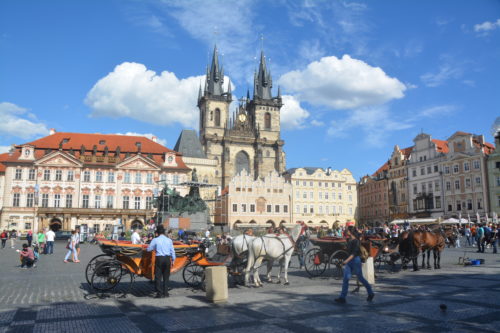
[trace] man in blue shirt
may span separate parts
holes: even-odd
[[[154,250],[156,252],[155,267],[155,285],[156,293],[155,298],[169,297],[168,286],[171,264],[175,261],[176,257],[172,240],[165,236],[165,228],[160,224],[156,229],[156,233],[157,237],[153,239],[147,249],[148,253]]]

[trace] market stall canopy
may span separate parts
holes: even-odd
[[[430,224],[437,223],[438,219],[436,218],[423,218],[419,219],[396,219],[389,223],[392,225],[401,225],[407,222],[411,225],[414,224]]]
[[[464,218],[458,219],[454,218],[450,218],[445,220],[439,223],[442,224],[455,224],[468,223],[470,222],[466,219]]]

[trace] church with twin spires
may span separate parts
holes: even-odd
[[[199,120],[199,140],[201,148],[197,155],[213,161],[214,173],[210,175],[214,183],[223,187],[227,186],[233,177],[245,170],[255,179],[263,178],[273,171],[282,174],[285,170],[285,154],[283,150],[284,143],[280,135],[280,110],[283,104],[279,87],[275,97],[272,93],[272,78],[263,52],[261,52],[259,67],[254,76],[253,98],[251,100],[249,90],[246,97],[240,100],[235,110],[229,110],[233,99],[231,86],[230,82],[225,83],[223,66],[219,63],[218,51],[215,45],[211,64],[206,73],[205,87],[200,87],[198,96]],[[189,159],[191,147],[184,151],[180,146],[184,131],[175,147]]]

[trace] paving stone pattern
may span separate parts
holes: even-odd
[[[153,287],[149,280],[138,277],[126,298],[119,293],[100,297],[92,293],[85,281],[84,270],[88,261],[100,252],[98,246],[82,245],[81,264],[62,263],[65,250],[63,243],[57,243],[55,255],[41,257],[36,268],[25,270],[19,268],[18,254],[10,248],[0,249],[0,332],[169,332],[337,332],[498,332],[500,328],[500,256],[490,253],[476,254],[473,248],[445,249],[442,270],[403,271],[393,272],[384,269],[377,275],[376,296],[373,303],[367,303],[364,287],[359,293],[349,294],[346,305],[339,305],[332,301],[340,294],[341,281],[325,276],[312,279],[303,271],[298,270],[295,258],[289,272],[290,285],[267,284],[262,288],[229,288],[229,303],[217,305],[207,302],[202,291],[189,289],[183,284],[181,274],[172,275],[171,297],[164,299],[154,299],[150,297]],[[485,264],[478,267],[465,267],[457,265],[459,257],[485,258]],[[440,304],[446,304],[447,310],[441,311]]]

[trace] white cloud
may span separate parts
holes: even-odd
[[[478,24],[474,25],[474,31],[478,33],[487,33],[500,27],[500,19],[495,20],[497,21],[492,22],[486,21],[480,24]]]
[[[127,117],[141,121],[155,124],[168,125],[178,123],[188,127],[196,127],[198,120],[197,98],[200,84],[204,84],[204,76],[189,77],[184,79],[178,79],[174,73],[166,71],[159,74],[147,69],[144,64],[125,62],[115,67],[113,71],[98,81],[86,96],[85,102],[92,110],[91,116],[105,116],[114,118]],[[227,85],[227,76],[225,81]]]
[[[440,67],[438,73],[427,73],[420,76],[420,78],[424,84],[428,87],[437,87],[441,85],[445,82],[450,79],[457,79],[461,77],[463,73],[462,69],[459,67],[453,67],[449,64],[445,64]]]
[[[326,124],[322,121],[318,121],[320,120],[313,119],[311,122],[311,125],[315,127],[320,127],[325,125]]]
[[[1,135],[17,137],[23,139],[27,139],[41,135],[47,135],[49,132],[45,124],[38,122],[36,118],[33,114],[27,112],[27,109],[21,107],[9,102],[0,102],[0,131]],[[25,117],[30,119],[32,120],[25,119]]]
[[[299,101],[293,96],[287,95],[282,96],[283,102],[283,106],[281,109],[281,124],[284,129],[299,129],[304,127],[306,119],[310,116],[309,112],[301,107]]]
[[[457,107],[453,105],[437,105],[439,106],[434,106],[426,108],[416,113],[418,117],[423,117],[430,118],[434,117],[447,115],[451,113],[457,109]]]
[[[322,105],[337,109],[349,109],[382,104],[393,99],[402,98],[406,89],[405,85],[395,78],[390,78],[380,67],[373,67],[360,60],[354,59],[345,54],[340,60],[334,56],[324,57],[320,60],[310,63],[306,69],[288,72],[278,80],[288,92],[294,93],[299,100],[315,105]]]
[[[157,144],[158,143],[162,145],[165,146],[167,145],[167,141],[164,139],[162,139],[151,133],[141,133],[131,132],[128,132],[124,133],[114,133],[117,135],[136,136],[140,136],[148,138],[152,140],[153,140],[153,137],[156,137]]]

